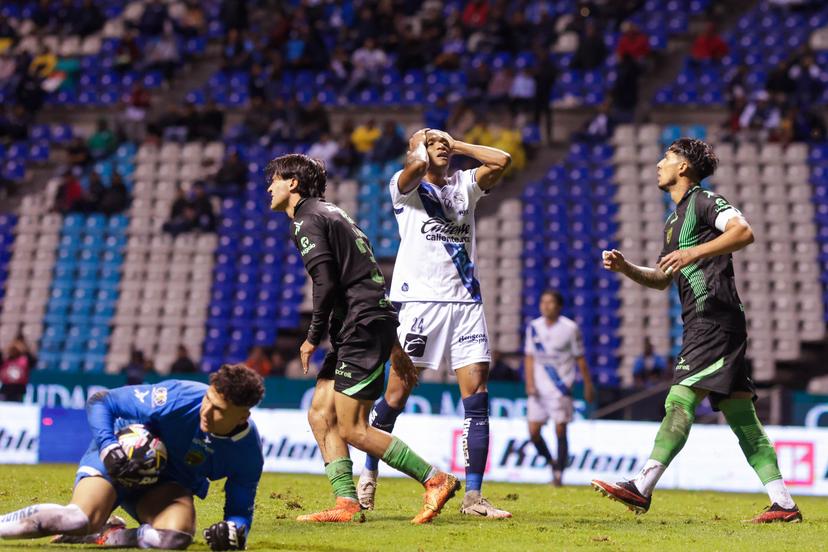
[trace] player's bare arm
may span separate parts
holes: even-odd
[[[701,259],[728,254],[742,249],[754,241],[754,235],[750,226],[743,216],[736,216],[729,220],[724,232],[715,239],[690,248],[677,250],[664,256],[659,263],[659,268],[663,271],[677,271]]]
[[[510,154],[502,150],[491,147],[471,144],[457,140],[453,140],[451,152],[455,154],[470,156],[483,164],[476,169],[475,177],[481,189],[487,191],[493,188],[500,180],[512,161]]]
[[[654,289],[663,290],[670,286],[672,279],[672,270],[668,273],[663,270],[659,267],[653,268],[638,266],[628,262],[620,251],[613,249],[612,251],[603,251],[603,267],[607,270],[623,274],[640,285]]]
[[[576,362],[580,371],[584,385],[584,398],[586,401],[591,403],[594,399],[594,387],[589,369],[584,356],[576,357]]]
[[[535,387],[534,378],[534,357],[531,355],[525,355],[524,361],[525,383],[525,387],[527,396],[533,396],[537,395],[537,391]]]
[[[429,159],[426,147],[426,136],[429,129],[420,129],[412,135],[409,141],[409,148],[406,155],[406,159],[404,168],[398,180],[397,185],[400,193],[407,194],[414,190],[418,185],[427,172],[429,165]]]

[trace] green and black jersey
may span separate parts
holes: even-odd
[[[699,319],[715,321],[722,329],[732,332],[746,332],[746,324],[743,307],[736,289],[732,256],[728,254],[702,259],[682,269],[674,277],[678,284],[682,310],[682,318],[686,329]],[[727,200],[718,194],[703,189],[697,185],[689,190],[679,202],[675,210],[667,219],[664,232],[664,246],[658,260],[676,250],[689,248],[712,240],[723,233],[729,215],[739,213]],[[717,218],[721,227],[717,229]]]

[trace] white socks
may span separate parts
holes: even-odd
[[[19,539],[34,538],[63,533],[72,533],[83,530],[88,527],[89,521],[85,513],[76,505],[38,504],[4,515],[0,516],[0,539]]]
[[[790,509],[794,507],[795,503],[790,494],[783,480],[784,479],[777,479],[767,483],[765,486],[770,499],[771,503],[776,503],[783,508]]]
[[[649,458],[642,469],[633,481],[639,492],[646,497],[651,496],[653,490],[667,467],[668,466]]]

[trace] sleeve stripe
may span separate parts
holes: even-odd
[[[723,211],[718,214],[715,220],[715,226],[720,232],[724,232],[726,228],[728,222],[733,218],[742,216],[742,213],[737,209],[732,207]]]

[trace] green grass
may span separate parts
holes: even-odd
[[[410,480],[388,478],[380,481],[377,511],[369,512],[365,524],[307,525],[294,522],[295,515],[328,507],[332,502],[327,482],[323,477],[276,474],[265,474],[260,488],[253,531],[248,544],[248,550],[341,551],[431,551],[446,550],[479,551],[580,550],[752,550],[816,550],[828,547],[828,502],[823,498],[802,497],[798,501],[806,519],[803,524],[756,526],[739,521],[751,517],[767,504],[767,496],[725,493],[657,491],[651,512],[638,518],[619,505],[584,487],[565,487],[561,489],[535,485],[485,483],[484,491],[493,503],[514,513],[514,519],[499,521],[461,517],[458,511],[459,497],[449,502],[443,514],[430,526],[414,527],[408,523],[420,507],[421,487]],[[75,466],[60,465],[52,466],[0,466],[0,512],[6,512],[37,502],[68,502]],[[220,519],[223,500],[220,482],[205,502],[197,501],[199,529]],[[0,550],[23,550],[44,545],[44,540],[30,541],[3,541]],[[208,550],[199,535],[191,550]]]

